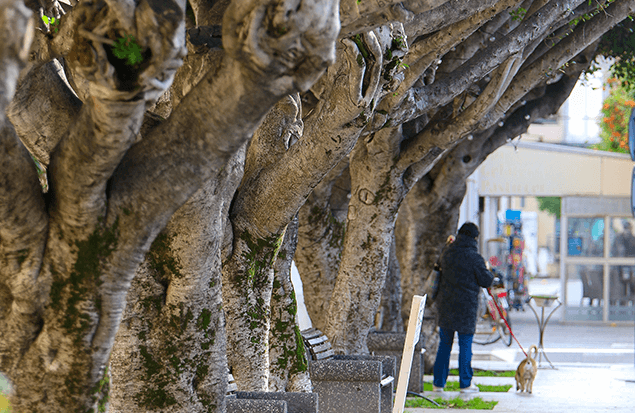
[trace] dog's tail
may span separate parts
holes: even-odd
[[[534,353],[534,354],[533,358],[535,359],[537,357],[538,353],[538,349],[536,345],[531,345],[527,354],[531,357],[531,353],[533,349]]]

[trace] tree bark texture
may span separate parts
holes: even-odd
[[[308,362],[304,345],[297,318],[297,303],[293,285],[291,281],[291,267],[292,259],[297,245],[298,221],[295,217],[285,232],[285,237],[277,258],[274,270],[274,277],[271,307],[272,317],[272,326],[270,330],[269,341],[270,372],[269,377],[269,391],[312,392],[312,387],[308,371]]]
[[[345,159],[328,174],[313,191],[299,212],[298,247],[294,256],[294,260],[303,283],[305,304],[313,326],[321,331],[325,331],[328,309],[340,262],[345,231],[346,214],[350,190],[350,176],[348,172],[348,159]]]
[[[382,292],[380,307],[376,317],[375,326],[378,330],[389,332],[404,332],[404,325],[401,314],[401,302],[402,296],[401,273],[396,251],[396,244],[394,238],[391,246],[387,273],[383,291]]]
[[[269,310],[273,279],[272,266],[286,226],[304,203],[313,189],[336,164],[350,152],[365,124],[364,110],[368,110],[378,94],[385,93],[380,75],[387,63],[382,60],[380,41],[372,32],[365,36],[377,61],[359,65],[356,57],[360,46],[348,40],[338,50],[340,64],[330,69],[314,89],[321,96],[329,98],[312,110],[303,123],[299,99],[293,97],[293,102],[282,102],[271,113],[250,145],[247,155],[244,180],[233,202],[231,217],[235,237],[232,256],[223,267],[229,347],[234,351],[228,355],[239,390],[266,390],[269,358],[267,354],[270,323]],[[379,39],[386,43],[395,33],[388,31]],[[364,90],[363,79],[370,76],[371,85]],[[252,270],[255,276],[244,277]],[[247,305],[245,300],[256,300]]]
[[[128,294],[128,303],[117,335],[110,362],[111,381],[110,403],[113,412],[148,412],[169,410],[175,412],[224,411],[227,380],[226,337],[221,286],[221,252],[228,223],[227,214],[230,200],[240,181],[245,151],[239,151],[218,180],[210,180],[198,191],[171,218],[167,226],[155,240],[142,265],[138,270]]]
[[[398,207],[405,195],[405,188],[400,185],[401,173],[393,166],[391,161],[395,156],[395,142],[401,138],[401,127],[382,130],[359,141],[351,156],[350,168],[351,176],[351,197],[348,207],[347,223],[341,262],[329,308],[327,328],[325,333],[329,337],[336,352],[346,354],[367,353],[366,337],[370,329],[374,324],[374,317],[378,308],[387,270],[389,254]]]

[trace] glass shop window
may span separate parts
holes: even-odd
[[[635,237],[633,234],[635,227],[635,219],[629,218],[611,218],[611,226],[609,234],[611,247],[610,252],[610,257],[635,257]]]
[[[569,218],[568,221],[567,255],[573,257],[579,256],[582,257],[602,257],[604,254],[604,218],[600,217],[592,218]]]

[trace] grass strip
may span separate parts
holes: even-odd
[[[515,377],[515,370],[503,371],[481,370],[473,369],[473,376],[482,377]],[[454,375],[458,376],[459,374],[458,369],[451,369],[449,373],[450,375]]]
[[[495,407],[498,402],[496,401],[485,401],[479,397],[468,400],[464,400],[459,397],[452,399],[444,399],[440,397],[433,400],[441,406],[438,407],[422,398],[408,398],[405,403],[405,407],[410,408],[419,408],[452,409],[468,409],[491,410]]]
[[[476,384],[481,392],[506,392],[513,386],[509,384],[503,385],[494,385]],[[445,389],[447,391],[460,391],[460,386],[459,382],[455,381],[447,381]],[[433,391],[433,384],[430,382],[424,382],[424,391]]]

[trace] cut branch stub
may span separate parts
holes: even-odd
[[[265,87],[277,95],[283,95],[295,90],[305,91],[314,83],[327,67],[335,61],[335,50],[334,43],[340,28],[338,12],[339,1],[333,0],[303,0],[299,1],[283,0],[272,0],[264,1],[251,0],[247,1],[234,1],[228,8],[223,19],[223,46],[227,53],[237,60],[247,64],[247,69],[267,75],[260,79]]]
[[[73,9],[62,26],[60,40],[54,39],[53,44],[57,51],[65,57],[73,74],[84,78],[89,82],[91,96],[112,100],[123,100],[144,99],[153,103],[170,85],[177,69],[182,63],[181,57],[186,54],[183,12],[177,4],[172,1],[147,0],[140,3],[126,15],[119,9],[123,5],[113,2],[106,5],[101,2],[83,2]],[[67,39],[70,30],[75,30],[70,49],[60,42]],[[130,20],[134,21],[135,32],[130,32]]]

